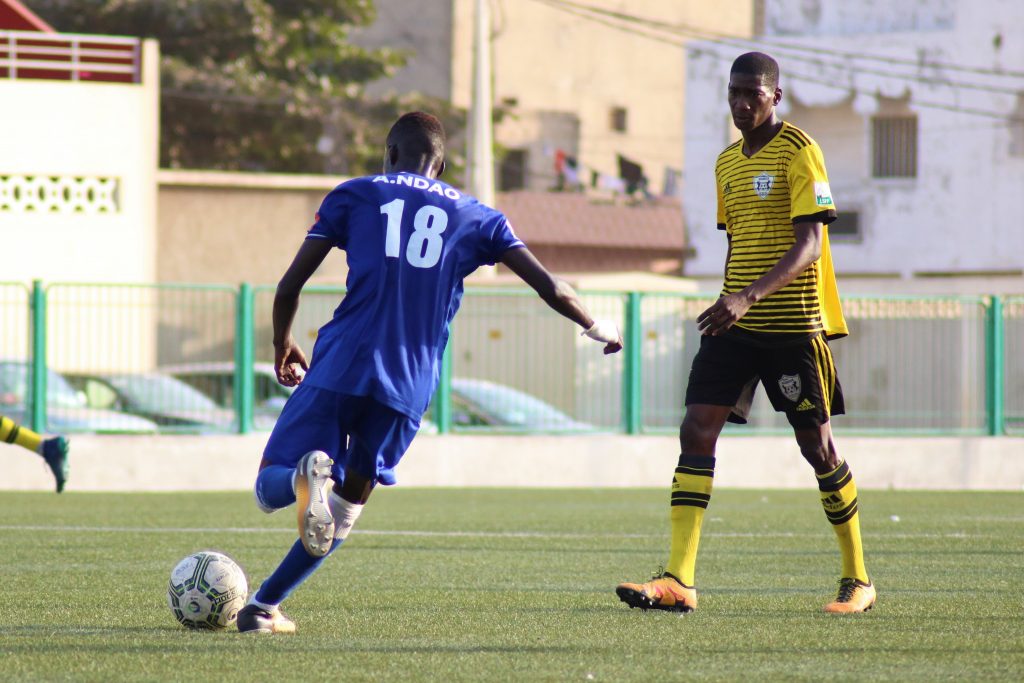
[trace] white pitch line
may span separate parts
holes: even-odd
[[[380,530],[354,529],[352,533],[369,536],[393,536],[455,538],[506,538],[539,539],[641,539],[664,540],[669,536],[667,531],[663,534],[585,534],[530,532],[493,532],[398,530]],[[213,528],[161,527],[116,527],[52,525],[0,525],[0,531],[45,531],[91,533],[177,533],[200,534],[238,533],[244,534],[263,533],[295,533],[293,528],[276,529],[236,527]],[[704,534],[708,538],[744,539],[767,538],[822,538],[830,536],[826,532],[815,533],[774,532],[768,533],[742,532],[712,532]],[[871,537],[890,539],[962,539],[1003,538],[997,535],[990,536],[957,532],[941,534],[927,533],[894,533],[876,532]]]

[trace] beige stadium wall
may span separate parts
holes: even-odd
[[[678,458],[678,439],[673,436],[596,435],[592,436],[452,436],[422,435],[417,437],[397,470],[400,487],[472,486],[479,487],[605,488],[646,487],[664,489],[668,503],[668,486]],[[73,436],[71,443],[71,473],[67,491],[251,491],[267,433],[244,436]],[[856,438],[837,435],[837,447],[855,473],[859,489],[932,490],[990,490],[1021,491],[1024,487],[1024,438],[1002,437]],[[818,495],[812,471],[802,458],[792,437],[727,436],[718,444],[715,488],[807,489],[809,505]],[[52,490],[52,478],[40,458],[21,449],[10,448],[0,477],[0,490]]]
[[[162,170],[157,175],[159,190],[159,206],[156,236],[158,255],[156,274],[158,282],[276,284],[289,265],[304,237],[324,196],[345,178],[312,175],[256,174],[202,171]],[[314,277],[314,282],[344,283],[346,271],[343,255],[339,251],[330,256]]]

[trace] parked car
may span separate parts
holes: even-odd
[[[151,420],[167,431],[229,432],[235,424],[234,411],[220,407],[206,395],[183,382],[165,374],[150,372],[146,373],[103,374],[66,374],[67,381],[84,394],[90,407],[116,410],[137,415]]]
[[[195,362],[174,366],[167,366],[160,369],[164,373],[200,390],[223,407],[234,407],[234,363],[228,360],[217,362]],[[278,378],[270,362],[256,362],[253,366],[253,391],[254,397],[253,426],[259,429],[270,429],[278,419],[285,404],[296,388],[283,386],[278,383]],[[437,426],[430,418],[424,417],[420,424],[420,434],[437,434]]]
[[[485,380],[468,378],[453,378],[451,387],[452,423],[457,428],[466,430],[564,433],[595,431],[595,425],[576,420],[543,400],[515,388]],[[234,405],[234,362],[227,361],[184,364],[161,367],[160,371],[177,378],[201,391],[222,406],[230,407]],[[254,427],[271,429],[293,388],[279,385],[272,363],[254,363]],[[437,433],[437,426],[430,416],[434,416],[432,404],[421,423],[421,433]]]
[[[206,395],[222,408],[234,408],[235,404],[234,383],[235,379],[235,364],[231,361],[181,364],[161,367],[160,371],[185,383]],[[258,429],[271,429],[294,388],[280,385],[277,381],[276,374],[272,363],[254,363],[254,426]]]
[[[159,429],[155,422],[138,416],[109,410],[89,407],[85,395],[73,387],[65,377],[52,369],[47,370],[47,415],[46,432],[60,434],[81,432],[96,433],[154,433]],[[0,413],[22,424],[30,424],[28,400],[31,383],[31,367],[28,362],[17,360],[0,360]]]
[[[481,379],[463,378],[453,378],[451,384],[452,423],[454,427],[469,430],[491,430],[525,432],[585,432],[596,430],[594,425],[576,420],[550,404],[532,395],[512,387]]]

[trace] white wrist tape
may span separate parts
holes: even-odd
[[[334,538],[337,540],[344,540],[348,535],[362,511],[365,505],[352,503],[346,501],[339,495],[332,490],[329,497],[329,502],[332,515],[335,520],[335,527]]]
[[[620,339],[619,330],[614,322],[607,320],[595,320],[593,325],[588,329],[581,333],[581,336],[586,336],[593,340],[605,343],[611,343],[616,342]]]

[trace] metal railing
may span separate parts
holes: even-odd
[[[993,405],[993,413],[1001,416],[1002,422],[995,422],[991,432],[998,433],[1004,432],[1016,435],[1024,435],[1024,295],[1006,297],[1001,301],[996,297],[993,302],[993,311],[1001,309],[1002,315],[993,315],[993,347],[992,354],[997,358],[990,369],[994,381],[1002,385],[993,387],[993,397],[1002,397],[1002,403]]]
[[[0,78],[44,80],[99,81],[137,83],[141,80],[141,42],[138,38],[62,33],[51,34],[25,31],[0,31]]]
[[[272,286],[49,284],[35,283],[31,289],[19,284],[0,285],[0,412],[10,411],[41,431],[247,432],[271,428],[290,392],[273,381],[271,336]],[[580,292],[594,316],[619,320],[627,349],[609,358],[526,289],[468,289],[453,324],[438,391],[426,417],[426,428],[443,433],[577,433],[582,432],[675,433],[681,418],[688,373],[700,341],[694,320],[716,295],[624,292]],[[999,435],[1024,433],[1024,297],[952,297],[877,296],[844,298],[844,309],[852,334],[831,344],[846,402],[846,415],[836,422],[837,430],[867,434]],[[339,287],[306,287],[294,328],[296,338],[310,356],[319,326],[328,321],[345,292]],[[763,393],[755,402],[749,426],[735,429],[736,434],[787,433],[785,415],[774,412]]]

